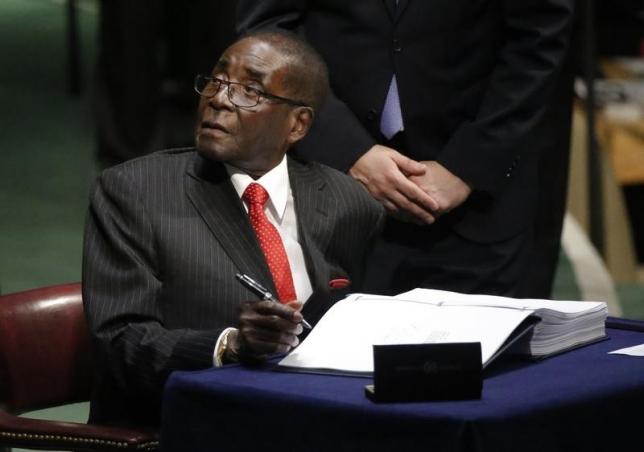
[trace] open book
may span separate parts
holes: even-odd
[[[416,289],[393,297],[359,294],[353,294],[335,304],[322,318],[304,341],[278,364],[283,367],[312,371],[371,374],[373,370],[373,345],[430,343],[481,342],[482,364],[486,365],[509,346],[511,352],[538,358],[548,356],[605,337],[606,304],[602,302],[588,302],[521,299],[482,295],[470,295],[430,289]]]

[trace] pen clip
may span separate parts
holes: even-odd
[[[256,293],[261,296],[263,300],[271,300],[276,301],[271,292],[266,289],[266,288],[256,281],[245,274],[236,273],[236,277],[249,287],[255,290]]]
[[[259,283],[247,275],[246,274],[236,273],[236,278],[244,285],[253,291],[258,295],[264,300],[269,300],[273,302],[280,303],[276,298],[274,298],[273,294],[264,287]],[[306,329],[312,329],[312,326],[303,318],[302,323]]]

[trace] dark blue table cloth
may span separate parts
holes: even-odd
[[[233,366],[196,372],[174,372],[165,387],[161,431],[161,451],[264,451],[269,450],[340,451],[583,451],[644,450],[644,358],[609,354],[612,350],[644,343],[644,322],[610,319],[607,331],[609,339],[537,362],[501,361],[486,373],[481,400],[466,401],[376,404],[365,398],[363,388],[372,380],[364,378],[278,372],[269,368],[255,369]]]

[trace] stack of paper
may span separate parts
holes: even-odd
[[[373,372],[373,345],[430,343],[481,342],[482,364],[486,365],[510,345],[511,341],[532,326],[535,315],[541,318],[532,331],[512,346],[513,352],[524,353],[536,357],[542,357],[605,337],[606,303],[517,299],[480,295],[471,295],[435,290],[417,289],[394,297],[354,294],[335,304],[323,317],[303,342],[280,362],[280,366],[303,370],[357,373],[368,374]]]
[[[536,325],[530,341],[523,341],[511,350],[516,353],[526,354],[535,357],[542,357],[557,353],[605,337],[605,321],[608,314],[606,303],[599,302],[564,301],[536,299],[519,299],[504,297],[484,295],[471,295],[445,291],[426,289],[416,289],[396,296],[395,298],[463,306],[467,305],[524,310],[530,311],[541,319]]]

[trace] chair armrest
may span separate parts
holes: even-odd
[[[155,451],[159,449],[158,432],[151,430],[126,428],[34,419],[15,416],[0,409],[0,445],[12,447],[23,447],[54,450],[82,450],[113,451],[120,450]]]

